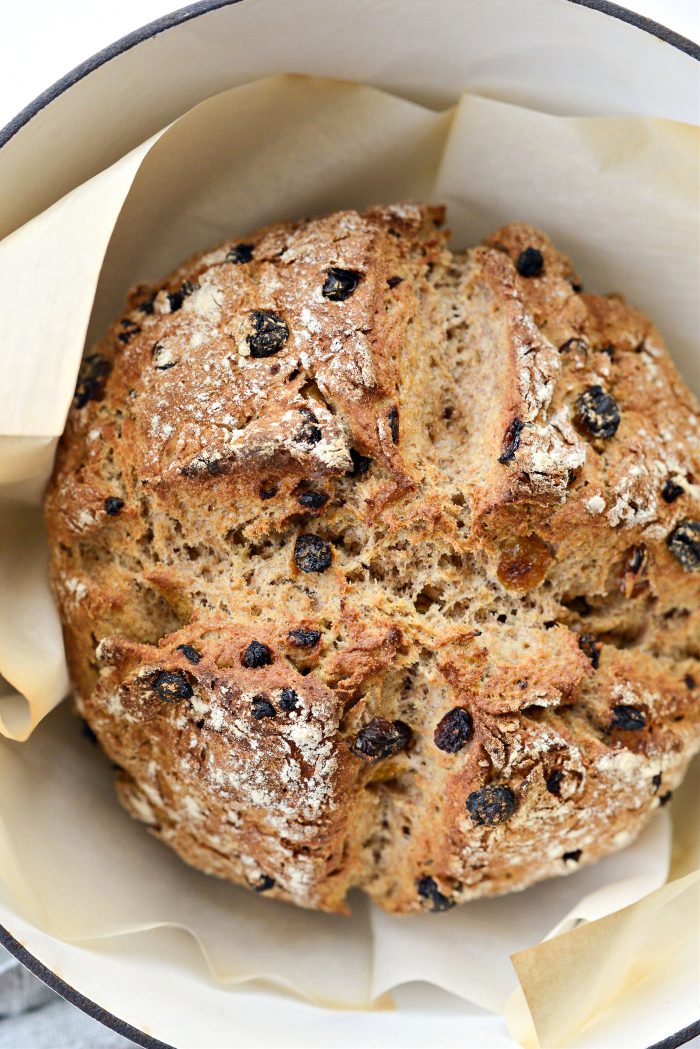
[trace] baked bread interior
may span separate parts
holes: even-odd
[[[586,295],[569,263],[541,232],[516,221],[465,253],[448,250],[442,209],[409,203],[274,225],[196,256],[160,284],[132,290],[126,311],[84,361],[46,502],[53,579],[79,711],[118,767],[118,794],[127,810],[194,867],[305,907],[343,913],[348,890],[358,886],[388,911],[443,910],[476,897],[509,892],[590,863],[632,841],[656,807],[667,804],[700,740],[700,414],[651,322],[617,296]]]

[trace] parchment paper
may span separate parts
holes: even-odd
[[[39,501],[70,400],[87,329],[97,337],[120,307],[131,282],[160,277],[190,252],[272,220],[404,198],[446,201],[456,244],[462,247],[514,217],[540,224],[574,259],[590,291],[620,290],[647,310],[663,330],[688,381],[700,386],[696,290],[699,285],[696,130],[681,124],[639,118],[563,119],[468,95],[447,113],[436,113],[367,87],[293,76],[264,80],[210,99],[0,243],[0,329],[4,359],[0,401],[0,674],[0,729],[9,741],[0,741],[0,871],[6,895],[25,918],[58,938],[94,945],[133,931],[172,925],[188,929],[199,943],[214,979],[233,984],[261,978],[323,1004],[363,1008],[386,1004],[385,993],[403,981],[426,979],[485,1008],[503,1012],[516,982],[509,960],[511,953],[541,1043],[563,1045],[609,1014],[622,1015],[644,981],[659,978],[656,960],[637,948],[646,936],[670,952],[665,971],[693,973],[688,936],[700,841],[696,811],[690,806],[674,836],[673,883],[665,885],[670,857],[669,816],[659,812],[636,844],[597,866],[501,900],[482,901],[444,914],[391,919],[358,897],[351,920],[311,914],[259,898],[191,871],[118,808],[104,759],[89,746],[66,708],[56,711],[22,744],[68,689],[59,626],[45,580],[46,552]],[[509,1014],[512,1031],[524,1045],[534,1037],[515,998]],[[596,980],[580,994],[576,959],[584,958]],[[555,965],[561,979],[547,979]]]

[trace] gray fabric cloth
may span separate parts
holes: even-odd
[[[27,970],[2,948],[0,948],[0,1049],[136,1049],[135,1044],[110,1030],[58,996]]]

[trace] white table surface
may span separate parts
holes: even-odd
[[[25,0],[3,5],[0,39],[0,128],[28,103],[68,71],[99,50],[137,28],[176,9],[178,0]],[[0,1049],[127,1049],[131,1044],[60,1000],[5,955],[0,954]],[[700,4],[695,0],[629,0],[626,6],[696,41],[700,41]],[[700,1037],[687,1044],[686,1049],[700,1049]]]

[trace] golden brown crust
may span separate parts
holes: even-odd
[[[196,867],[305,906],[342,911],[347,890],[358,885],[389,910],[443,909],[462,900],[512,890],[594,860],[628,842],[675,787],[700,740],[700,583],[689,522],[700,521],[700,414],[650,322],[618,298],[582,294],[569,263],[539,231],[515,222],[462,256],[447,251],[439,209],[408,204],[273,226],[194,258],[156,289],[136,288],[128,310],[85,366],[46,500],[54,583],[80,708],[111,758],[120,765],[119,792],[126,807]]]

